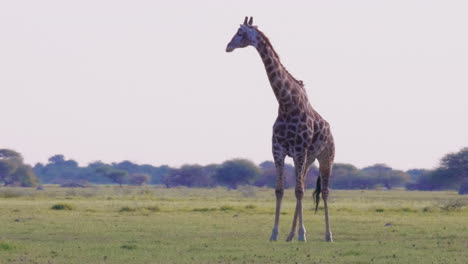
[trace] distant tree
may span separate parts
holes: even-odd
[[[403,186],[409,179],[409,175],[402,171],[394,170],[390,167],[384,164],[375,164],[375,165],[368,167],[362,169],[362,172],[371,179],[376,184],[381,184],[388,189],[392,189],[394,187],[399,186]]]
[[[260,162],[259,167],[261,172],[258,178],[255,180],[254,185],[259,186],[264,186],[272,188],[275,188],[278,174],[275,164],[271,161],[265,161],[261,163]],[[286,163],[283,170],[284,184],[284,188],[289,188],[295,185],[295,178],[294,167]]]
[[[128,180],[128,172],[123,170],[119,170],[104,166],[105,167],[100,167],[96,169],[96,172],[108,178],[113,182],[119,184],[122,188],[122,184],[126,183]]]
[[[407,171],[407,173],[410,177],[410,181],[406,183],[406,189],[409,190],[436,190],[437,186],[433,178],[434,171],[425,169],[411,169]]]
[[[65,162],[65,158],[64,155],[60,154],[56,154],[58,155],[51,156],[48,160],[50,164],[58,164],[63,163]]]
[[[70,159],[66,160],[63,154],[58,154],[49,158],[47,165],[39,164],[34,165],[34,172],[38,177],[42,183],[56,183],[61,184],[66,182],[87,180],[83,170],[79,167],[77,161]]]
[[[37,180],[31,166],[24,164],[21,154],[15,151],[7,149],[0,149],[0,181],[4,183],[4,185],[16,186],[27,187],[37,186]]]
[[[150,175],[142,173],[133,173],[129,175],[129,184],[134,185],[140,186],[144,184],[147,184],[150,180]]]
[[[6,149],[0,149],[0,181],[2,181],[5,185],[9,185],[13,183],[12,174],[22,165],[23,161],[22,157],[19,153],[12,150]]]
[[[202,166],[198,165],[184,165],[177,169],[173,169],[165,176],[164,182],[167,187],[177,186],[182,185],[180,186],[195,187],[204,187],[212,185],[212,180],[206,169]]]
[[[113,167],[120,170],[124,170],[130,173],[137,172],[139,171],[140,167],[139,165],[127,160],[119,163],[113,163],[112,166]]]
[[[455,153],[450,153],[446,155],[441,159],[441,163],[438,169],[442,171],[445,171],[444,175],[445,179],[444,178],[445,182],[453,182],[453,184],[449,184],[458,187],[461,183],[468,179],[468,146]]]
[[[38,185],[38,182],[36,177],[31,166],[29,165],[22,165],[12,174],[13,184],[14,184],[18,186],[25,187],[34,187]]]
[[[409,176],[410,183],[411,182],[417,182],[419,179],[420,178],[425,176],[432,171],[425,169],[411,169],[406,171],[406,172]]]
[[[459,152],[446,154],[441,160],[439,167],[431,171],[424,172],[416,181],[409,184],[406,187],[411,190],[435,190],[458,189],[459,193],[467,180],[468,182],[468,148],[462,148]]]
[[[359,171],[354,165],[341,163],[335,163],[333,167],[332,174],[330,182],[331,188],[336,189],[354,189],[362,187],[362,183],[358,180],[359,175]]]
[[[206,181],[205,182],[206,186],[212,187],[216,185],[216,183],[215,178],[214,178],[217,171],[220,167],[220,165],[218,164],[210,164],[205,166],[204,165],[203,169]]]
[[[103,167],[111,167],[111,166],[101,161],[94,161],[90,163],[85,167],[81,167],[80,170],[80,178],[82,178],[86,180],[86,182],[93,183],[102,184],[106,184],[112,182],[109,178],[105,177],[102,177],[103,175],[97,172],[97,169]]]
[[[161,184],[164,177],[170,172],[172,168],[166,165],[161,165],[163,166],[156,167],[149,165],[144,165],[144,172],[149,174],[151,175],[151,179],[150,184]]]
[[[162,181],[163,177],[167,175],[172,168],[166,165],[163,165],[159,167],[157,167],[147,164],[140,165],[127,160],[117,163],[112,163],[111,166],[112,167],[116,169],[123,170],[127,171],[129,174],[136,173],[141,173],[145,174],[150,175],[150,183],[153,184],[158,184],[162,183]]]
[[[316,184],[318,175],[319,175],[319,168],[314,164],[312,164],[307,174],[306,179],[306,187],[309,188],[315,189]],[[293,186],[295,185],[295,176],[294,169],[291,165],[292,170],[292,172],[291,170],[294,180],[294,185],[290,185]]]
[[[128,179],[128,172],[121,170],[114,170],[110,172],[106,175],[106,176],[114,182],[120,185],[121,188],[122,184],[126,183]]]
[[[224,162],[216,172],[214,176],[217,182],[221,184],[226,185],[230,188],[236,189],[238,185],[251,184],[260,176],[261,172],[260,168],[251,161],[244,159],[232,159]]]
[[[464,180],[461,184],[459,190],[459,192],[457,192],[461,195],[463,195],[468,194],[468,180]]]
[[[259,165],[261,172],[261,173],[254,183],[254,185],[259,186],[265,186],[273,188],[275,188],[276,183],[277,171],[274,162],[270,161],[265,161],[259,164]]]

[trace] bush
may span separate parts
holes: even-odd
[[[422,211],[425,213],[429,213],[438,212],[440,211],[440,208],[432,206],[427,206],[425,207],[424,207]]]
[[[73,206],[72,206],[69,204],[62,203],[60,204],[56,204],[51,207],[52,210],[73,210]]]
[[[225,205],[223,206],[221,206],[220,209],[222,211],[227,211],[234,210],[234,207],[233,206]]]
[[[5,242],[0,242],[0,251],[4,250],[7,251],[5,250],[9,250],[13,249],[13,246]]]
[[[137,248],[137,247],[136,245],[132,245],[124,244],[126,245],[122,245],[121,248],[124,249],[133,250]]]
[[[86,182],[68,182],[61,184],[60,187],[75,188],[85,188],[90,187],[90,184]]]
[[[242,185],[244,186],[239,186],[238,189],[242,196],[248,198],[252,198],[256,197],[256,191],[255,187],[254,187],[250,185]]]
[[[198,212],[203,212],[214,211],[217,209],[215,208],[195,208],[191,211]]]
[[[137,209],[126,206],[122,207],[119,211],[120,212],[135,212]]]
[[[459,189],[458,194],[461,195],[468,194],[468,181],[466,181],[462,183]]]
[[[159,212],[160,210],[161,209],[157,206],[148,206],[150,207],[146,207],[144,208],[152,212]]]
[[[26,191],[26,190],[15,188],[10,188],[6,189],[0,190],[0,197],[7,198],[13,198],[25,196],[29,196],[31,194]]]
[[[458,200],[451,200],[442,205],[440,209],[444,211],[450,212],[455,211],[459,211],[464,207],[468,205],[468,202],[460,199],[456,199]]]
[[[160,210],[161,209],[157,206],[140,207],[134,208],[126,206],[124,206],[118,211],[121,212],[133,212],[147,210],[153,212],[159,212]]]

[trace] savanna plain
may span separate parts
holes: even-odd
[[[181,188],[99,186],[87,188],[62,188],[52,185],[45,185],[44,190],[0,187],[0,263],[219,263],[468,263],[468,196],[450,192],[429,192],[394,190],[356,190],[352,191],[332,190],[330,200],[331,222],[335,243],[324,242],[324,220],[322,207],[315,215],[310,190],[306,192],[305,209],[305,226],[307,230],[307,242],[285,242],[291,224],[295,203],[294,190],[286,190],[280,221],[280,241],[272,242],[268,241],[273,223],[275,197],[273,189],[242,186],[235,190],[220,188],[207,189]]]

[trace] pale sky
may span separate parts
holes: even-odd
[[[148,164],[178,166],[185,163],[218,163],[230,158],[243,157],[258,162],[271,159],[271,142],[272,126],[277,114],[277,104],[258,54],[252,46],[225,54],[226,46],[245,16],[254,16],[254,23],[268,36],[287,69],[298,79],[303,80],[313,107],[331,124],[336,143],[336,162],[350,163],[361,167],[383,162],[397,169],[434,168],[442,156],[468,146],[468,1],[393,0],[319,1],[114,1],[59,1],[0,1],[0,91],[2,119],[0,124],[0,148],[12,148],[22,153],[28,163],[45,162],[53,154],[62,154],[85,165],[92,161],[116,162],[124,160]]]

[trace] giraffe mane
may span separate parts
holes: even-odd
[[[266,44],[270,47],[273,52],[274,56],[278,59],[278,61],[288,75],[298,84],[303,87],[304,85],[303,81],[301,80],[296,79],[286,68],[282,63],[279,56],[271,43],[268,37],[261,31],[255,26],[249,26],[255,29],[265,41]]]

